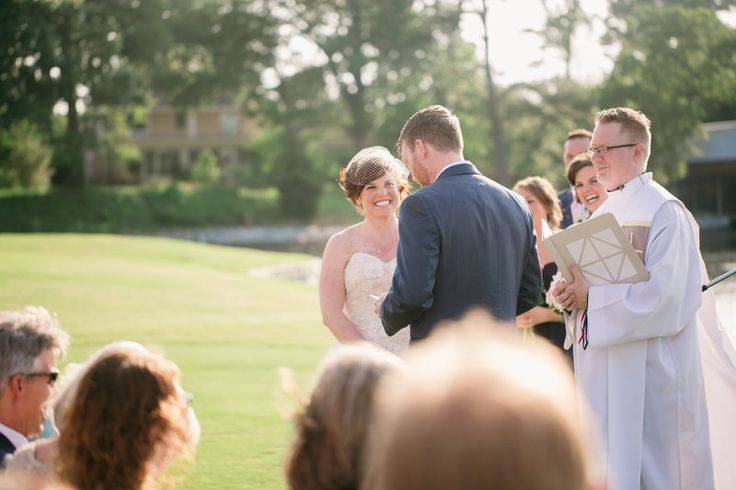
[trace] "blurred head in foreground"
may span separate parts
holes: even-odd
[[[570,370],[560,353],[544,343],[522,344],[518,334],[511,329],[495,326],[487,315],[474,313],[448,328],[443,328],[408,352],[406,369],[386,378],[377,391],[373,426],[367,453],[365,488],[386,490],[509,489],[582,490],[594,487],[597,479],[590,434],[580,428],[587,425],[587,413],[580,410]]]
[[[173,363],[135,343],[121,343],[106,348],[94,356],[71,392],[71,398],[57,422],[60,426],[58,471],[63,481],[80,488],[100,488],[139,489],[153,486],[165,467],[177,456],[194,445],[187,401],[178,381],[179,371]]]
[[[385,374],[398,370],[402,363],[395,355],[369,344],[365,343],[340,346],[330,353],[324,360],[318,372],[316,385],[308,401],[296,416],[296,437],[286,470],[290,488],[303,490],[318,489],[344,489],[357,488],[362,476],[363,449],[371,420],[375,387]]]

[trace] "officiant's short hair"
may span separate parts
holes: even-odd
[[[365,487],[370,490],[424,489],[428,490],[493,488],[499,490],[524,489],[581,490],[600,481],[599,469],[588,436],[581,428],[588,423],[587,413],[579,407],[571,371],[561,353],[543,340],[533,344],[523,343],[513,326],[497,324],[487,315],[474,314],[456,323],[451,323],[408,351],[406,369],[392,375],[382,382],[377,393],[375,419],[369,446]]]
[[[420,139],[431,144],[436,149],[442,151],[462,151],[464,144],[459,119],[446,107],[439,105],[434,105],[414,113],[404,125],[397,141],[397,149],[400,154],[402,142],[408,142],[412,143],[416,140]]]
[[[602,110],[597,113],[595,117],[595,123],[610,123],[612,122],[619,123],[624,131],[637,140],[637,142],[645,146],[647,151],[646,155],[648,159],[651,147],[651,121],[644,113],[628,107],[615,107]]]

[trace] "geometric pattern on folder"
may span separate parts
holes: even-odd
[[[618,240],[609,228],[588,237],[567,244],[568,251],[579,266],[582,273],[591,284],[596,285],[622,282],[626,279],[636,274],[636,269],[618,244]]]

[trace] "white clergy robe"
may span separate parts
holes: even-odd
[[[591,286],[588,300],[587,349],[580,340],[582,312],[577,312],[568,319],[568,344],[573,342],[576,382],[589,403],[601,436],[606,457],[604,468],[608,489],[715,489],[708,412],[699,338],[698,311],[701,305],[702,265],[696,228],[688,211],[676,198],[652,180],[651,174],[644,174],[627,183],[622,190],[612,192],[593,216],[609,212],[613,214],[634,246],[641,254],[651,279],[640,283]],[[725,372],[734,367],[733,360],[722,356],[720,366]],[[723,343],[720,337],[707,345],[722,354]],[[731,488],[719,483],[718,488]]]

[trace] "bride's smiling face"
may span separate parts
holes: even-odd
[[[395,212],[400,200],[400,191],[399,186],[395,178],[391,174],[387,174],[367,184],[363,189],[359,197],[359,203],[365,215],[377,216],[381,216]]]

